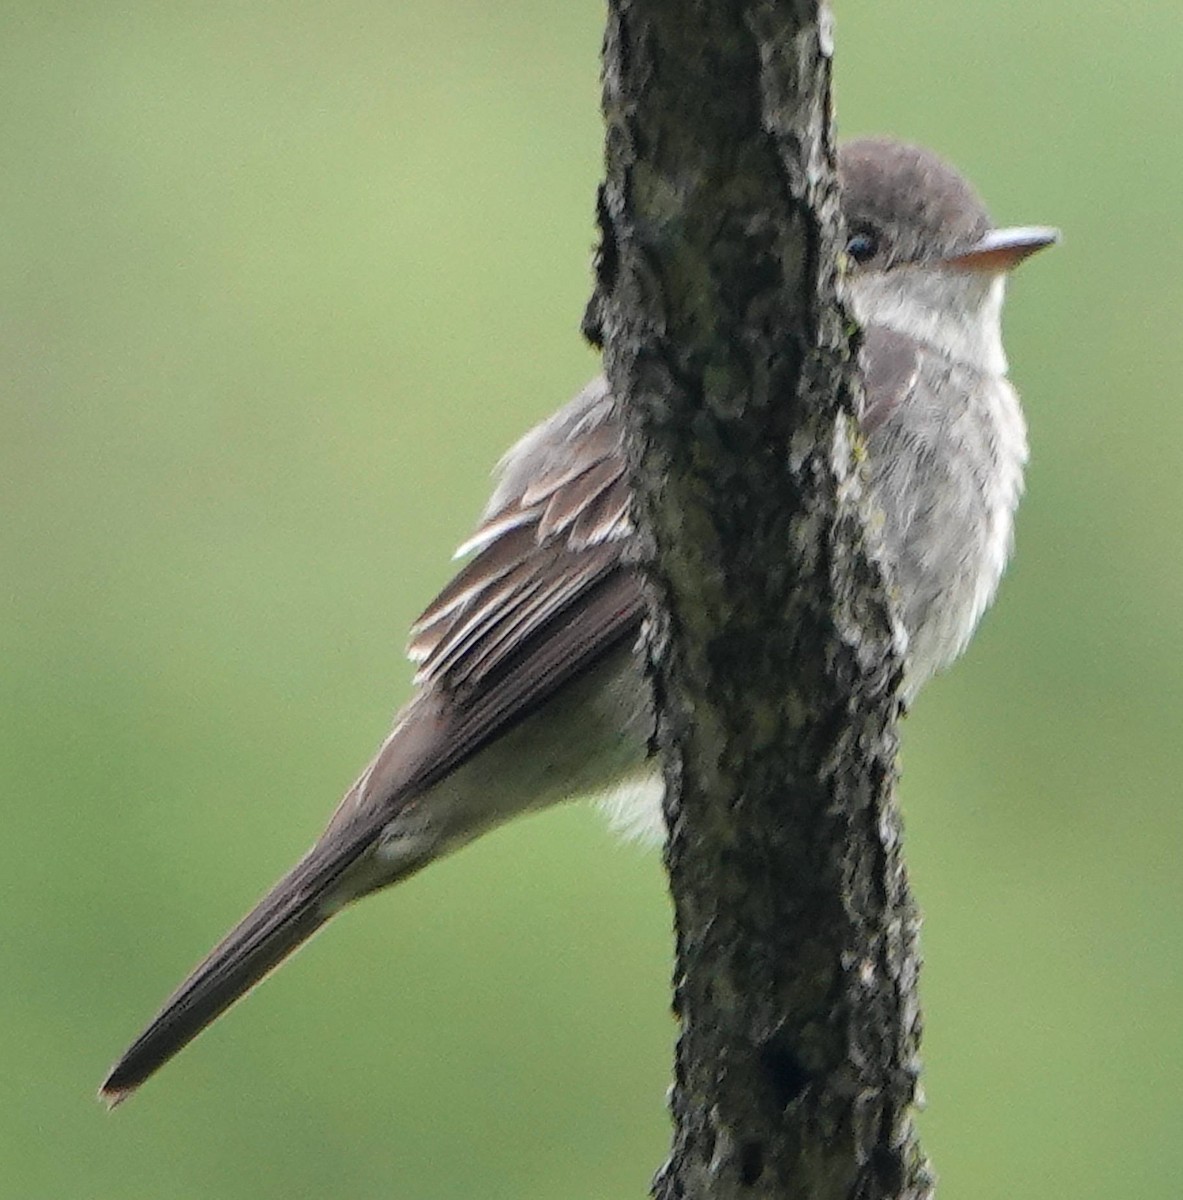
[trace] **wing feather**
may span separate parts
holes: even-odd
[[[407,653],[418,664],[417,683],[439,687],[468,702],[511,662],[523,662],[542,650],[538,638],[563,638],[562,624],[584,620],[583,606],[608,576],[623,572],[634,590],[638,585],[621,557],[631,529],[621,434],[602,381],[597,381],[554,417],[527,435],[501,464],[501,482],[478,530],[460,549],[477,551],[413,625]],[[639,610],[639,605],[623,605],[631,621]]]

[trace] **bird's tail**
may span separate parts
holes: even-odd
[[[318,843],[231,931],[190,974],[112,1069],[100,1089],[100,1097],[113,1108],[314,934],[340,907],[338,882],[347,869],[364,853],[373,838],[359,837],[342,846],[340,839]]]

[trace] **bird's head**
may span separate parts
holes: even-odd
[[[1001,343],[1000,317],[1006,274],[1030,255],[1058,240],[1058,230],[1041,226],[995,228],[980,197],[957,170],[929,150],[891,139],[867,138],[846,143],[839,151],[838,170],[846,232],[850,298],[857,318],[864,324],[882,324],[937,347],[951,357],[994,374],[1005,373],[1006,362]]]

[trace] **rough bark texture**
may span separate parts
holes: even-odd
[[[829,13],[801,0],[610,0],[604,71],[607,171],[600,204],[602,242],[587,329],[605,348],[607,372],[625,410],[653,612],[648,641],[668,783],[669,863],[677,929],[676,1011],[681,1023],[672,1106],[676,1129],[671,1157],[654,1184],[659,1200],[776,1197],[879,1200],[928,1196],[932,1185],[911,1124],[918,1072],[917,919],[903,869],[893,795],[899,662],[895,625],[879,570],[865,545],[850,326],[838,302],[837,210],[829,94]]]

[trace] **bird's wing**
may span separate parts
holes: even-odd
[[[632,530],[622,437],[605,380],[597,379],[556,415],[532,431],[502,460],[498,485],[475,534],[456,551],[471,558],[413,625],[407,653],[417,665],[416,683],[442,701],[432,749],[412,775],[399,780],[402,791],[427,788],[530,713],[562,687],[627,640],[635,639],[643,616],[643,597],[635,574],[624,554]]]
[[[457,557],[476,552],[413,625],[407,653],[418,666],[416,682],[426,687],[439,686],[463,699],[491,683],[546,630],[560,636],[567,623],[558,618],[575,616],[581,603],[605,577],[619,570],[623,539],[631,532],[619,428],[611,419],[607,396],[595,390],[591,404],[587,393],[521,442],[502,464],[502,481],[476,533],[457,550]]]

